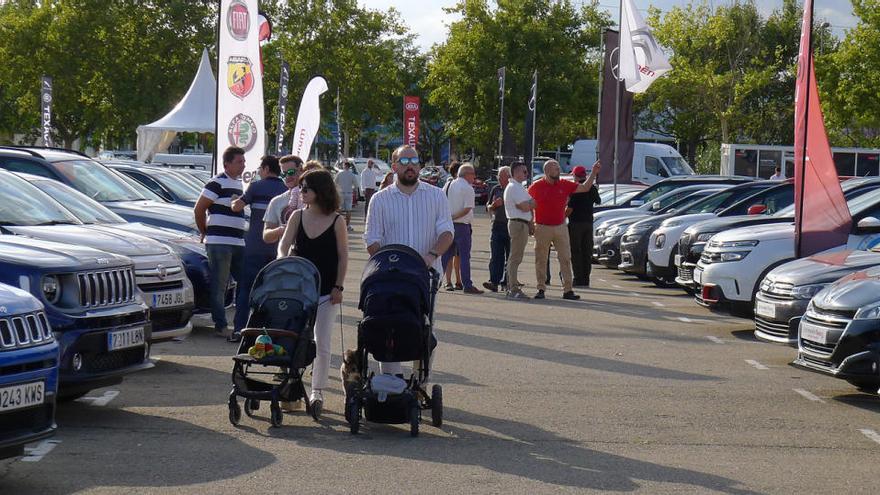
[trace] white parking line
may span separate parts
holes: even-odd
[[[622,289],[622,286],[616,284],[612,284],[612,288],[618,289]]]
[[[880,434],[879,434],[875,431],[871,429],[860,429],[859,431],[863,434],[868,438],[877,443],[880,444]]]
[[[607,282],[607,280],[602,278],[598,278],[599,281],[603,282]]]
[[[694,321],[689,318],[685,317],[678,317],[678,320],[685,323],[691,323]]]
[[[757,369],[760,370],[768,370],[769,368],[755,360],[745,360],[745,362]]]
[[[76,400],[79,402],[85,402],[91,404],[91,405],[100,407],[105,406],[111,402],[115,397],[119,395],[119,391],[111,390],[106,392],[100,397],[82,397]]]
[[[22,462],[39,462],[46,455],[54,449],[57,444],[61,443],[61,440],[54,439],[52,440],[45,440],[33,447],[25,447],[25,455],[21,459]]]
[[[652,304],[658,307],[666,307],[664,306],[666,305],[661,302],[656,301],[652,301]]]
[[[724,341],[721,339],[715,336],[707,336],[706,338],[711,341],[717,344],[724,344]]]
[[[825,403],[825,401],[817,396],[806,390],[802,389],[798,389],[794,389],[794,391],[802,396],[808,400],[821,403]]]

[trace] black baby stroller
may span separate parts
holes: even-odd
[[[281,426],[283,416],[279,401],[289,401],[304,400],[307,412],[317,419],[320,412],[311,407],[302,380],[305,370],[315,358],[316,351],[313,339],[314,327],[319,300],[320,274],[313,263],[301,257],[287,257],[270,262],[257,275],[249,297],[250,315],[236,356],[232,373],[233,387],[228,399],[230,423],[237,425],[241,418],[241,408],[237,400],[239,396],[245,399],[244,411],[250,418],[260,408],[260,401],[270,401],[270,421],[273,426]],[[274,343],[284,348],[284,355],[253,356],[247,353],[261,335],[269,335]]]
[[[358,342],[355,360],[358,366],[358,381],[352,384],[346,397],[345,414],[353,434],[359,431],[362,410],[367,421],[392,424],[409,423],[412,437],[418,435],[422,409],[431,409],[433,426],[442,426],[442,387],[435,383],[429,396],[423,387],[429,374],[431,353],[436,345],[432,330],[434,305],[440,277],[435,270],[426,268],[423,258],[411,248],[401,245],[390,245],[382,248],[369,259],[362,275],[359,307],[363,312],[363,318],[358,325]],[[386,375],[368,374],[368,355],[381,362],[395,362],[416,361],[413,375],[404,380]],[[378,390],[379,383],[386,384],[390,381],[400,381],[398,390]]]

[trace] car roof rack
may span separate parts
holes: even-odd
[[[33,150],[28,147],[6,146],[0,146],[0,149],[5,150],[19,151],[20,152],[25,153],[37,158],[45,158],[37,152]]]
[[[88,158],[93,158],[80,151],[61,147],[34,146],[27,146],[26,149],[33,150],[31,149],[44,150],[58,151],[65,152],[75,154]]]

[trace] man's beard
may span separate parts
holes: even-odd
[[[403,185],[406,186],[410,186],[415,185],[418,181],[419,180],[417,175],[416,175],[412,178],[411,179],[406,177],[406,173],[398,176],[398,182]]]

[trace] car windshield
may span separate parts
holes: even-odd
[[[4,174],[0,184],[0,195],[3,199],[0,203],[0,225],[21,226],[53,225],[58,224],[80,224],[78,219],[54,200],[48,195],[26,181],[11,174]]]
[[[694,171],[684,159],[680,157],[662,157],[661,159],[671,174],[672,175],[694,175]]]
[[[199,195],[205,184],[193,175],[184,171],[178,170],[168,171],[166,173],[170,173],[178,177],[190,187],[194,188],[198,191]]]
[[[638,199],[647,203],[681,186],[681,183],[674,183],[658,184],[652,189],[646,189],[640,192],[641,196],[637,195],[634,199]]]
[[[145,173],[161,183],[165,187],[173,192],[177,196],[187,201],[197,201],[201,193],[200,189],[193,186],[184,179],[180,177],[177,173],[165,171],[149,171]]]
[[[605,204],[621,204],[631,199],[642,191],[640,190],[636,190],[618,191],[616,203],[613,202],[614,194],[613,189],[600,193],[600,204],[607,205]]]
[[[880,199],[880,190],[872,188],[866,188],[846,191],[843,193],[847,199],[847,204],[851,214],[858,214],[865,210],[874,206]],[[776,217],[794,217],[795,203],[773,214]]]
[[[121,179],[133,189],[138,192],[142,199],[165,203],[170,202],[168,200],[152,190],[137,180],[121,172],[113,170],[113,172],[118,175]]]
[[[124,219],[96,201],[89,198],[85,195],[62,183],[53,180],[40,179],[30,182],[35,186],[53,198],[72,214],[76,216],[84,224],[114,224],[127,223]]]
[[[705,197],[699,201],[691,205],[681,213],[685,214],[690,214],[709,213],[713,212],[733,195],[735,191],[722,191],[707,197]]]
[[[83,159],[58,162],[54,164],[57,171],[69,180],[73,187],[89,197],[101,202],[132,201],[147,199],[154,199],[133,188],[129,183],[106,167],[92,160]]]
[[[688,208],[694,204],[699,202],[705,197],[706,193],[704,192],[690,192],[692,193],[675,201],[674,201],[656,212],[658,214],[663,214],[672,212],[673,210],[677,211]]]

